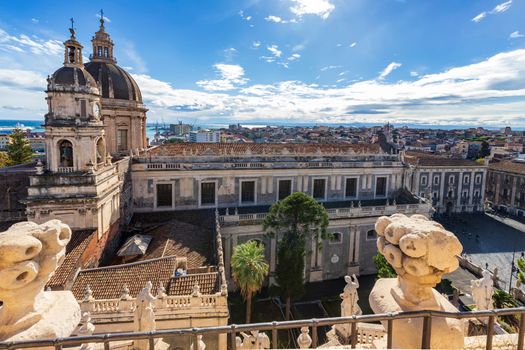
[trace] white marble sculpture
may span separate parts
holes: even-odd
[[[483,269],[481,279],[471,280],[471,285],[472,297],[476,306],[477,310],[489,310],[493,309],[493,299],[492,299],[494,287],[493,284],[493,280],[489,271]]]
[[[462,246],[454,234],[444,229],[442,225],[429,219],[422,215],[413,215],[409,217],[402,214],[395,214],[389,217],[383,216],[376,221],[375,229],[378,235],[377,246],[379,251],[396,271],[398,278],[384,278],[377,280],[369,298],[370,306],[375,313],[382,313],[427,310],[436,310],[454,312],[459,312],[450,302],[433,288],[441,279],[444,274],[454,271],[459,265],[457,255],[461,254]],[[432,326],[431,348],[438,348],[459,349],[463,347],[464,322],[460,320],[443,318],[433,318]],[[421,348],[422,318],[416,319],[394,320],[393,333],[393,348]]]
[[[195,349],[194,344],[195,343],[191,343],[190,348],[190,350],[205,350],[206,348],[206,346],[203,340],[202,339],[203,336],[201,335],[197,335],[198,345],[197,349]]]
[[[154,304],[156,297],[152,295],[152,284],[149,280],[143,289],[138,293],[136,300],[136,308],[134,314],[134,328],[135,332],[149,332],[157,330],[156,329],[154,308]],[[134,349],[144,350],[149,349],[149,345],[148,340],[136,340],[134,343]]]
[[[71,237],[71,231],[69,227],[58,220],[52,220],[40,225],[33,222],[23,222],[12,225],[7,231],[0,233],[0,299],[3,303],[0,309],[0,341],[11,340],[30,340],[55,337],[69,336],[80,320],[80,307],[70,292],[60,292],[44,291],[44,287],[56,269],[63,261],[65,254],[65,248]],[[61,316],[62,322],[53,322],[50,318]]]
[[[341,316],[343,317],[355,315],[361,315],[362,311],[358,304],[358,294],[357,290],[359,287],[359,283],[354,273],[352,276],[345,276],[345,282],[347,283],[344,288],[343,292],[340,296],[342,300],[341,305]]]
[[[255,350],[270,349],[270,340],[268,336],[264,332],[260,332],[255,330],[247,334],[243,332],[239,333],[243,336],[242,342],[240,337],[236,337],[236,341],[237,349],[246,350]]]
[[[83,312],[81,321],[82,325],[79,329],[78,332],[78,336],[90,336],[94,333],[95,327],[91,322],[91,316],[89,312]],[[95,344],[93,343],[85,343],[80,346],[80,350],[94,350],[95,348]]]
[[[297,341],[298,344],[300,349],[305,349],[310,348],[311,344],[312,344],[312,340],[309,334],[309,328],[307,327],[302,327],[301,330],[301,334],[298,336]]]

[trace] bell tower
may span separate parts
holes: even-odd
[[[45,131],[46,163],[37,165],[36,175],[30,177],[30,185],[28,189],[27,208],[28,220],[41,223],[57,217],[74,229],[92,229],[97,231],[102,246],[108,242],[109,232],[117,233],[120,220],[120,187],[122,183],[118,173],[117,165],[113,163],[106,149],[105,129],[100,115],[101,105],[100,91],[94,78],[85,68],[82,59],[82,46],[76,39],[73,19],[69,38],[64,44],[64,65],[49,77],[46,91],[48,107],[44,125]]]
[[[86,71],[82,62],[82,46],[76,39],[73,19],[70,37],[64,44],[64,65],[48,78],[47,92],[48,112],[45,117],[47,170],[53,172],[65,173],[78,172],[92,172],[106,164],[106,146],[103,123],[100,119],[100,94],[96,83],[92,76]]]

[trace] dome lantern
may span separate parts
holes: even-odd
[[[114,44],[109,35],[105,30],[104,22],[104,13],[102,9],[100,12],[100,25],[99,29],[95,34],[92,39],[93,52],[90,58],[93,61],[104,61],[109,62],[116,63],[116,60],[113,55],[113,48]]]
[[[71,26],[69,29],[71,35],[69,39],[64,42],[65,51],[64,54],[64,66],[75,67],[82,66],[82,52],[83,46],[77,41],[75,36],[74,19],[70,18]]]

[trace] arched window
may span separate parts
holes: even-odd
[[[71,142],[67,140],[63,140],[59,142],[59,166],[62,167],[73,167],[73,147]]]
[[[329,244],[341,244],[343,241],[343,234],[340,232],[333,232],[332,234],[332,238],[330,239]]]
[[[101,137],[100,137],[97,142],[96,147],[96,156],[97,164],[104,163],[105,159],[105,143],[103,138]]]

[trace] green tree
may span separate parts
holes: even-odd
[[[253,294],[260,290],[264,281],[264,278],[268,275],[269,266],[265,259],[264,252],[264,246],[255,241],[250,241],[246,243],[238,245],[234,248],[231,260],[231,265],[233,278],[240,288],[242,294],[246,302],[246,323],[250,323],[252,310],[252,300]]]
[[[25,132],[21,128],[16,128],[9,136],[9,140],[6,147],[9,160],[8,161],[8,165],[14,165],[27,163],[31,161],[33,152],[32,151],[28,140],[27,140]]]
[[[518,275],[518,279],[521,284],[525,284],[525,259],[521,257],[517,260]]]
[[[278,246],[278,260],[276,270],[276,281],[279,286],[281,297],[286,300],[285,318],[289,320],[292,299],[298,298],[304,291],[304,274],[306,251],[307,244],[313,239],[317,242],[317,246],[321,249],[321,240],[331,236],[326,232],[329,220],[328,215],[324,207],[313,198],[301,192],[295,192],[272,206],[263,223],[263,228],[268,235],[280,239]]]
[[[373,258],[373,260],[376,266],[377,270],[377,277],[380,278],[393,278],[397,276],[397,274],[393,268],[387,261],[385,257],[380,253],[378,252]]]
[[[9,158],[6,152],[0,152],[0,168],[7,166],[9,161]]]
[[[490,146],[488,142],[484,140],[483,139],[480,149],[478,153],[478,158],[484,158],[490,155]]]
[[[514,297],[510,294],[502,290],[495,290],[492,297],[493,300],[494,308],[498,309],[511,308],[518,307],[518,303]],[[503,321],[515,330],[519,328],[519,323],[518,318],[514,315],[506,315],[500,317]]]

